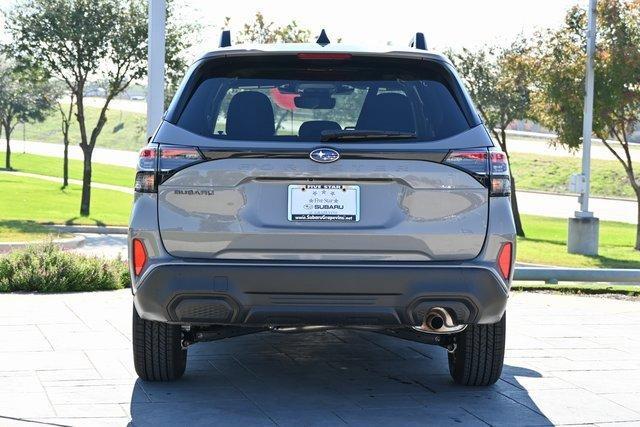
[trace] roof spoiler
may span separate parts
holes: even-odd
[[[219,42],[219,46],[220,48],[229,47],[231,46],[231,31],[229,30],[223,30],[221,33]]]
[[[409,46],[410,47],[417,49],[423,50],[427,50],[427,47],[425,37],[423,33],[421,32],[417,32],[411,40]]]

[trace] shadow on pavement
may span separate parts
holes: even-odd
[[[367,332],[336,330],[325,332],[290,335],[263,333],[210,343],[197,344],[190,348],[187,371],[182,380],[172,383],[135,382],[130,406],[132,425],[276,425],[419,425],[458,424],[465,425],[508,424],[548,425],[552,424],[541,412],[517,379],[524,377],[542,377],[537,371],[505,364],[501,380],[493,386],[484,388],[461,387],[454,384],[448,373],[447,355],[444,349]]]

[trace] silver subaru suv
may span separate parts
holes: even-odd
[[[452,380],[463,385],[490,385],[500,377],[504,358],[505,314],[515,255],[515,230],[510,204],[510,184],[507,156],[496,148],[448,59],[427,49],[420,32],[407,49],[366,49],[329,42],[324,32],[315,44],[230,45],[228,32],[222,35],[220,48],[202,56],[192,65],[152,139],[140,153],[129,231],[129,248],[133,298],[133,354],[137,373],[143,380],[162,381],[179,379],[185,371],[188,346],[261,331],[300,332],[339,328],[363,330],[439,346],[447,350]]]

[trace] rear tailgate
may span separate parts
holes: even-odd
[[[159,226],[165,249],[174,256],[213,259],[358,260],[363,261],[386,260],[438,261],[471,259],[478,255],[483,245],[487,229],[489,196],[487,188],[466,172],[434,161],[344,158],[332,164],[318,164],[307,158],[232,158],[204,161],[180,170],[158,187]],[[291,220],[291,186],[341,186],[358,189],[358,219],[347,221]],[[332,187],[320,187],[317,192],[326,191],[329,196]]]

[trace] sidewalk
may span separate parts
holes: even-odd
[[[96,147],[93,152],[92,157],[92,162],[97,163],[135,168],[138,160],[138,153],[133,151],[110,149]],[[63,157],[63,145],[59,144],[29,141],[12,140],[11,143],[12,152],[19,153],[25,153],[57,157]],[[80,147],[76,144],[69,146],[69,159],[79,160],[83,160],[83,153]],[[0,151],[6,151],[6,141],[0,142]]]
[[[500,381],[495,386],[471,388],[454,385],[449,376],[445,349],[364,331],[340,330],[303,334],[262,333],[190,346],[186,374],[180,381],[164,383],[139,381],[135,375],[131,351],[132,290],[115,291],[56,294],[2,294],[0,306],[0,425],[30,426],[75,425],[163,426],[168,425],[209,426],[336,426],[457,425],[461,426],[516,425],[602,425],[637,426],[640,421],[640,359],[640,305],[638,301],[514,292],[509,301],[505,364]]]

